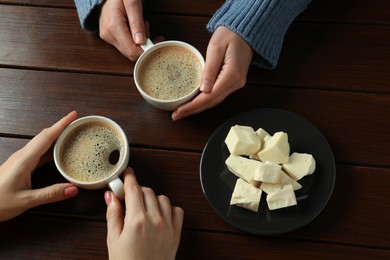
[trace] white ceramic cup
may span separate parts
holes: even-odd
[[[145,100],[152,105],[157,108],[163,110],[173,111],[180,105],[189,101],[196,96],[199,92],[199,85],[192,91],[188,94],[184,96],[177,99],[168,100],[158,99],[147,94],[142,88],[139,81],[139,76],[140,66],[146,57],[156,50],[163,47],[170,46],[176,46],[183,47],[192,52],[199,60],[201,64],[200,74],[203,70],[205,61],[202,55],[196,48],[189,44],[181,41],[165,41],[155,44],[149,39],[147,39],[147,42],[143,45],[140,46],[144,51],[137,61],[135,66],[133,75],[136,87]]]
[[[117,123],[110,119],[105,117],[99,116],[87,116],[78,119],[72,122],[60,135],[57,140],[55,144],[54,151],[54,160],[57,168],[64,178],[75,185],[87,189],[99,189],[104,188],[108,186],[115,194],[119,199],[124,199],[124,186],[120,176],[126,168],[128,164],[130,152],[128,141],[126,135],[122,129]],[[85,124],[94,123],[94,122],[101,123],[107,125],[116,131],[119,136],[123,146],[122,150],[119,154],[119,158],[115,165],[115,169],[112,174],[105,178],[97,181],[81,181],[73,178],[67,174],[61,164],[60,156],[60,152],[62,145],[66,139],[69,134],[76,128]]]

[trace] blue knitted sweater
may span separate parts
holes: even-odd
[[[252,47],[256,54],[253,59],[253,64],[265,68],[272,69],[276,67],[283,43],[284,37],[290,25],[293,21],[307,6],[312,0],[227,0],[222,6],[213,16],[206,27],[210,32],[214,32],[218,26],[222,26],[226,27],[240,36]],[[105,0],[74,0],[82,27],[89,31],[98,31],[98,6]]]

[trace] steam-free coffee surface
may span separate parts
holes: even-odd
[[[61,165],[65,172],[71,177],[77,180],[89,182],[99,181],[113,174],[117,166],[117,162],[110,161],[110,156],[118,151],[122,153],[123,147],[123,143],[118,133],[108,125],[100,123],[89,123],[78,127],[71,132],[66,138],[60,151]]]
[[[186,48],[178,46],[165,46],[156,50],[147,56],[141,63],[138,76],[141,87],[147,94],[157,99],[166,100],[172,100],[180,98],[192,92],[200,83],[201,63],[197,56]]]

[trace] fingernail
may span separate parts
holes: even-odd
[[[67,197],[72,197],[78,194],[78,188],[74,186],[68,186],[70,187],[66,187],[64,190],[64,195]]]
[[[138,44],[143,44],[144,42],[144,38],[142,33],[136,33],[134,37],[135,43]]]
[[[112,199],[112,193],[110,191],[106,191],[104,195],[105,201],[107,206],[111,203]]]
[[[127,171],[132,174],[134,174],[134,171],[132,167],[128,166],[126,169],[126,171]]]
[[[175,113],[174,112],[171,116],[172,120],[175,121],[176,121],[176,117],[177,117]]]
[[[181,118],[179,113],[175,112],[174,112],[171,117],[173,121],[176,121],[180,119]]]
[[[211,83],[209,81],[203,80],[205,81],[202,81],[200,88],[201,91],[204,92],[210,92],[212,87]]]

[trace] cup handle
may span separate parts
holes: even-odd
[[[123,200],[125,197],[124,189],[124,185],[120,178],[119,177],[109,182],[109,186],[112,192],[121,200]]]
[[[145,44],[139,46],[145,51],[152,47],[153,45],[154,47],[154,44],[148,37],[147,40]]]

